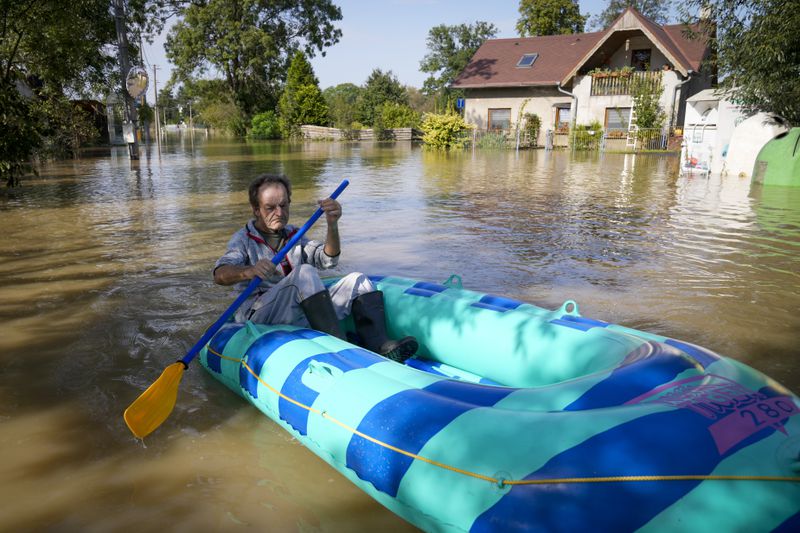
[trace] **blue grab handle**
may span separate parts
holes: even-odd
[[[200,351],[222,327],[261,283],[262,279],[256,276],[236,299],[219,318],[215,323],[211,325],[197,342],[180,361],[187,366],[196,356]],[[286,255],[297,243],[303,236],[323,214],[322,208],[318,208],[308,220],[282,248],[271,260],[276,266],[283,260]],[[349,184],[349,181],[345,179],[341,183],[329,197],[335,200]]]

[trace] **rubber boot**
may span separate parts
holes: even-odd
[[[418,348],[418,341],[413,337],[407,336],[399,340],[389,339],[386,332],[383,295],[382,291],[375,291],[359,295],[352,303],[352,314],[356,330],[362,342],[362,346],[389,359],[402,363],[415,354]]]
[[[339,321],[333,306],[330,294],[327,290],[322,290],[300,302],[301,307],[312,328],[316,330],[339,338],[344,340],[344,335],[339,324]]]

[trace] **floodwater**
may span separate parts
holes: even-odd
[[[232,289],[213,286],[210,269],[231,235],[248,219],[246,184],[260,172],[284,172],[294,180],[292,220],[299,225],[344,177],[352,181],[342,197],[343,256],[338,270],[400,275],[442,282],[452,273],[461,274],[465,287],[555,308],[568,298],[579,301],[581,314],[692,342],[746,362],[798,392],[800,309],[800,189],[755,188],[739,177],[678,177],[676,158],[654,155],[590,154],[496,151],[434,154],[406,144],[302,144],[213,142],[198,138],[171,139],[159,155],[152,146],[134,166],[123,149],[47,166],[18,189],[0,193],[0,450],[0,531],[117,531],[142,530],[198,531],[249,528],[279,531],[360,531],[413,529],[365,495],[273,423],[218,383],[195,363],[185,375],[174,413],[144,444],[131,437],[121,413],[168,365],[184,354],[233,299]]]

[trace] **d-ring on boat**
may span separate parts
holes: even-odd
[[[455,276],[443,284],[374,275],[373,280],[384,295],[389,332],[393,335],[414,335],[420,342],[419,354],[402,366],[350,343],[313,330],[288,326],[230,324],[217,333],[201,353],[202,364],[220,381],[246,399],[380,503],[408,521],[427,531],[601,530],[606,531],[800,531],[800,407],[800,397],[746,365],[688,343],[581,316],[572,300],[555,310],[463,289]],[[353,325],[344,321],[343,327],[352,334]]]

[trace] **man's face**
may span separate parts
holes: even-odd
[[[286,189],[280,184],[270,183],[262,186],[259,190],[258,195],[259,207],[253,211],[257,220],[264,229],[277,232],[283,229],[288,222],[289,214],[289,198]]]

